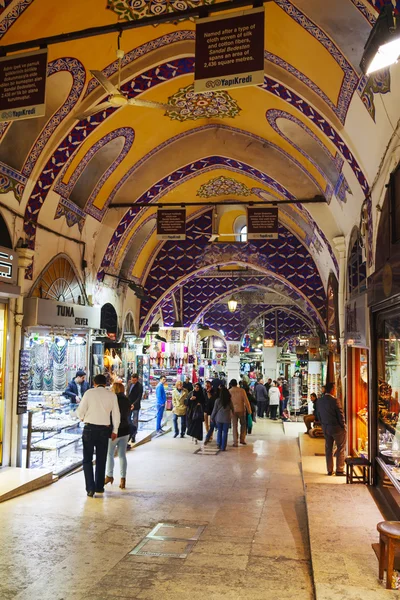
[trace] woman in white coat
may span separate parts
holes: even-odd
[[[273,420],[277,420],[277,412],[280,402],[280,391],[275,380],[270,387],[268,392],[269,396],[270,418]]]

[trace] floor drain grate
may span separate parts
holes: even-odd
[[[220,450],[218,448],[206,447],[202,447],[197,449],[194,451],[194,454],[203,455],[216,455],[218,454]]]
[[[186,526],[177,524],[159,523],[152,530],[130,553],[131,555],[182,558],[183,559],[187,558],[206,526],[200,526],[196,525]]]

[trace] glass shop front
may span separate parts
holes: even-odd
[[[52,469],[55,474],[60,475],[70,470],[81,463],[82,457],[81,443],[82,425],[73,413],[77,404],[71,404],[71,397],[65,394],[69,383],[74,380],[77,371],[83,370],[87,375],[85,379],[90,380],[91,331],[100,327],[100,309],[81,305],[73,305],[30,297],[25,304],[23,349],[20,358],[20,385],[19,396],[27,396],[27,408],[23,420],[23,464],[30,468],[38,467]]]

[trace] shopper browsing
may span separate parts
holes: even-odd
[[[230,393],[225,386],[220,386],[220,394],[215,403],[211,416],[211,421],[216,423],[218,433],[217,436],[217,446],[223,451],[225,451],[227,446],[227,440],[229,428],[231,427],[232,415],[234,408],[232,402]]]
[[[117,397],[120,414],[120,424],[118,429],[117,438],[108,440],[108,449],[105,484],[113,483],[114,479],[113,475],[114,467],[114,455],[116,449],[118,451],[120,474],[120,488],[125,490],[126,484],[127,460],[126,453],[130,430],[129,416],[131,411],[131,403],[125,394],[125,389],[123,383],[113,383],[112,390]]]
[[[165,389],[166,377],[161,375],[160,381],[156,388],[157,417],[156,426],[157,433],[164,433],[164,430],[162,428],[162,420],[164,412],[166,401],[166,393]]]
[[[131,405],[131,409],[129,417],[130,427],[130,441],[135,444],[137,431],[138,431],[139,415],[143,393],[143,384],[139,381],[138,374],[134,373],[131,378],[131,385],[129,391],[129,400]]]
[[[251,414],[252,410],[245,391],[239,387],[238,387],[236,379],[232,379],[230,383],[229,389],[234,410],[232,418],[233,430],[233,447],[238,447],[238,424],[240,421],[240,444],[246,445],[246,440],[245,442],[247,427],[247,414]]]
[[[280,400],[281,394],[276,381],[273,381],[268,393],[269,397],[269,401],[270,419],[273,420],[277,420],[277,414],[278,408],[280,404]]]
[[[109,436],[113,440],[117,439],[120,420],[120,414],[117,396],[106,389],[106,376],[99,374],[94,379],[94,388],[87,391],[84,395],[76,413],[79,419],[85,423],[82,439],[83,443],[83,466],[87,495],[92,498],[95,493],[104,493],[105,471]],[[96,471],[94,477],[93,470],[93,459],[94,451],[96,451]],[[110,425],[112,416],[112,430]]]
[[[172,393],[173,414],[174,434],[174,438],[178,437],[180,432],[180,437],[183,438],[185,437],[186,427],[186,416],[187,408],[185,402],[188,396],[188,391],[185,389],[183,387],[182,381],[178,380],[174,389]],[[179,433],[178,418],[180,418],[181,429]]]

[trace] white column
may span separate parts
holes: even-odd
[[[346,366],[346,350],[344,341],[345,339],[345,309],[346,287],[346,274],[347,250],[344,236],[339,236],[334,238],[333,239],[333,243],[339,255],[339,271],[338,294],[338,307],[339,315],[337,315],[339,326],[339,338],[341,354],[341,379],[343,398],[345,395],[345,390],[344,386],[345,382]]]
[[[275,346],[271,348],[263,348],[263,368],[264,382],[269,378],[275,380],[277,376],[277,366],[278,348],[279,347]]]
[[[227,361],[226,365],[227,375],[227,386],[232,379],[236,379],[239,383],[240,377],[240,341],[227,341]]]
[[[24,298],[22,292],[24,284],[26,268],[31,264],[34,252],[27,248],[17,248],[18,258],[18,284],[21,288],[21,295],[16,299],[15,318],[14,341],[14,360],[13,371],[14,375],[13,380],[11,410],[11,445],[10,462],[11,466],[21,467],[22,447],[22,416],[17,416],[18,393],[19,371],[19,355],[21,347],[22,335],[23,307]]]

